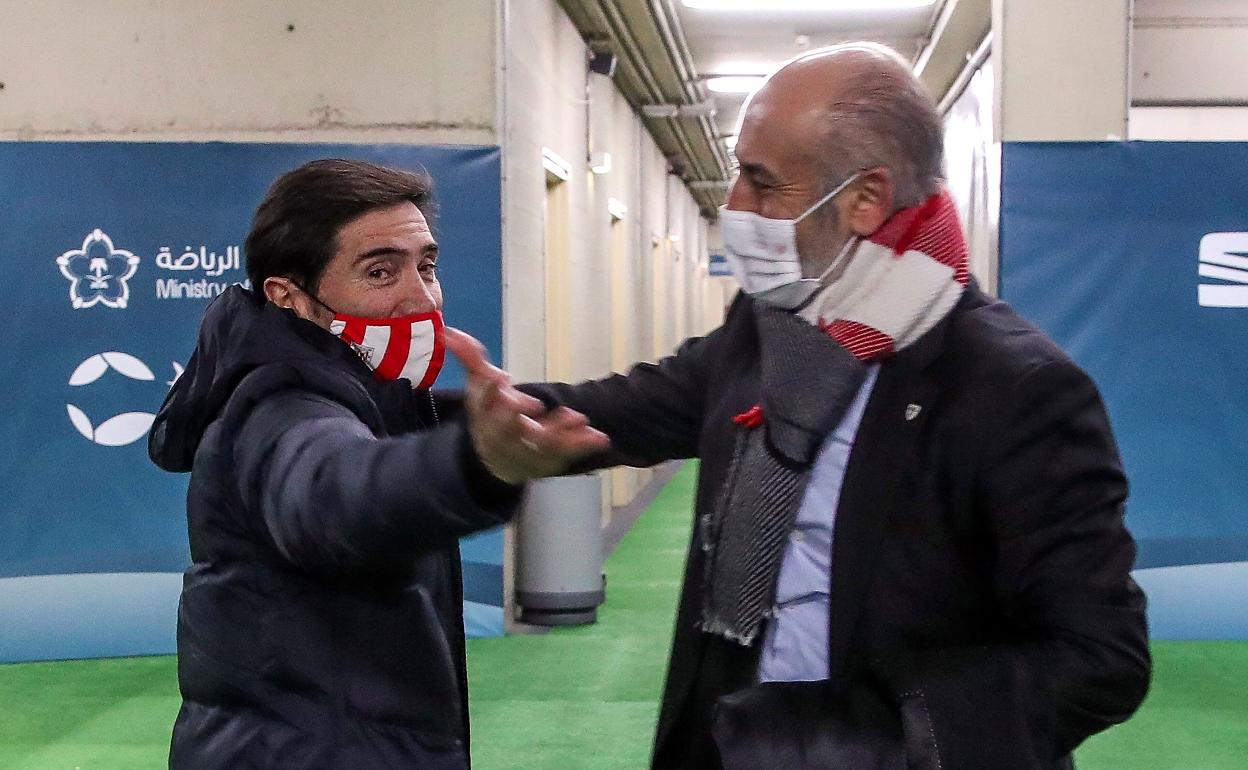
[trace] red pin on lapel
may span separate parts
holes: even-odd
[[[763,411],[761,405],[755,405],[745,412],[735,416],[733,419],[734,424],[750,429],[758,428],[763,425],[764,421]]]

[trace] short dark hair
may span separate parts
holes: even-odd
[[[263,302],[263,281],[272,276],[289,277],[314,292],[337,247],[337,236],[343,226],[369,211],[410,201],[423,213],[432,230],[435,211],[432,180],[426,173],[393,169],[364,161],[331,158],[312,161],[284,174],[276,180],[257,209],[245,245],[246,269],[253,290]]]

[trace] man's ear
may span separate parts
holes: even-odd
[[[847,206],[842,215],[853,233],[864,238],[876,232],[893,213],[894,199],[894,185],[891,171],[885,167],[877,167],[864,172],[852,186],[848,197]]]
[[[286,309],[297,309],[295,305],[295,295],[297,289],[288,278],[272,276],[264,279],[263,291],[267,300],[276,306]]]
[[[265,278],[263,288],[266,299],[276,306],[291,310],[299,317],[312,322],[324,328],[329,329],[333,314],[315,302],[305,291],[289,278],[278,276]]]

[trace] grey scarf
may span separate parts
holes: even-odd
[[[760,342],[763,428],[740,428],[722,493],[713,511],[699,521],[700,546],[706,554],[701,629],[746,646],[752,644],[770,611],[786,537],[793,526],[813,463],[826,436],[837,426],[856,395],[869,367],[816,327],[795,315],[757,302],[753,308]]]

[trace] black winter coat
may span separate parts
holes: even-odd
[[[236,287],[223,294],[207,311],[193,357],[159,413],[150,438],[150,456],[163,469],[191,473],[187,509],[192,565],[185,575],[178,616],[178,666],[183,705],[172,730],[171,768],[463,768],[468,766],[468,718],[458,537],[506,522],[518,502],[519,490],[494,479],[480,465],[460,424],[437,425],[436,407],[428,392],[414,392],[407,381],[380,384],[347,346],[327,332]]]
[[[835,523],[830,594],[829,680],[814,694],[779,689],[760,698],[743,691],[754,682],[758,653],[699,632],[705,562],[696,532],[690,545],[653,760],[655,769],[717,767],[716,736],[757,742],[758,766],[786,767],[782,733],[812,729],[832,755],[860,757],[840,764],[807,757],[817,767],[894,767],[885,743],[901,743],[909,768],[1041,770],[1069,767],[1069,753],[1090,735],[1131,716],[1145,695],[1150,675],[1144,597],[1129,575],[1136,551],[1122,519],[1127,486],[1105,411],[1092,381],[1039,331],[971,285],[950,317],[882,366],[851,453]],[[723,326],[655,365],[640,365],[628,375],[572,386],[533,386],[529,392],[579,410],[611,438],[615,454],[608,461],[644,466],[674,458],[701,457],[696,509],[700,521],[720,497],[735,440],[734,417],[760,402],[759,346],[750,299],[738,297]],[[861,746],[835,746],[843,741],[878,743],[878,764],[862,760]],[[762,719],[732,716],[752,699]]]

